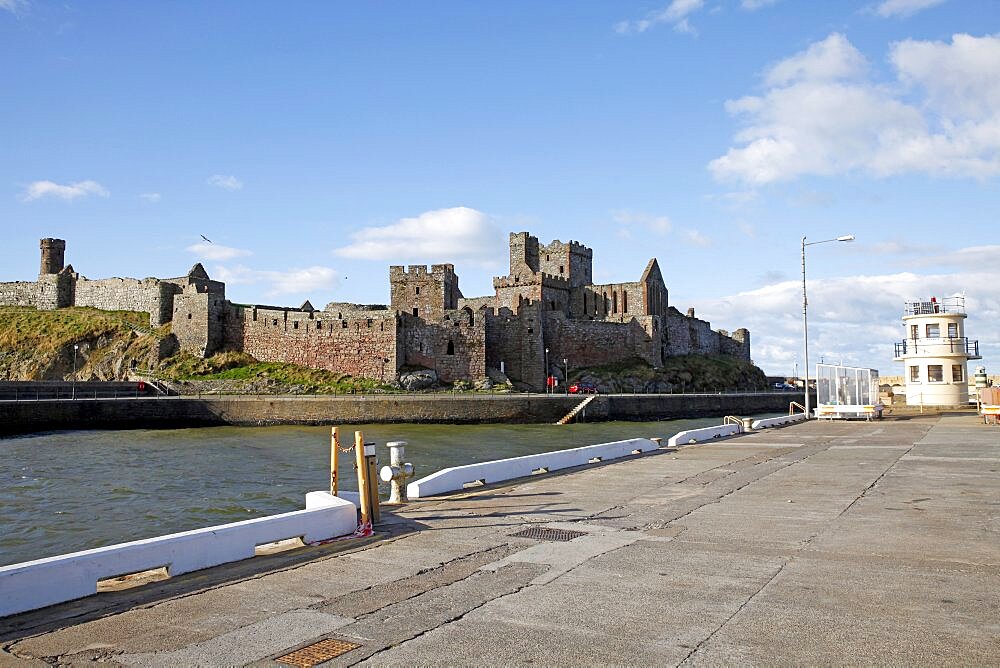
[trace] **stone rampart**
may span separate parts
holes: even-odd
[[[369,311],[366,317],[347,317],[340,319],[328,317],[326,311],[311,312],[230,305],[225,311],[225,345],[227,349],[245,352],[261,361],[285,362],[357,376],[389,381],[394,379],[402,357],[398,332],[398,319],[394,311]]]
[[[38,295],[38,284],[33,281],[31,282],[4,282],[0,283],[0,306],[36,306]]]
[[[75,282],[75,290],[74,305],[112,311],[117,310],[144,311],[150,314],[150,326],[157,327],[169,320],[172,304],[171,299],[176,287],[153,278],[140,279],[124,278],[115,278],[92,280],[80,276]]]

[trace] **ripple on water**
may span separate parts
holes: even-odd
[[[259,428],[216,427],[203,429],[59,432],[0,439],[0,565],[303,508],[305,492],[326,488],[329,482],[329,427],[281,427]],[[719,423],[714,419],[652,423],[600,423],[554,427],[550,425],[363,425],[365,440],[379,443],[378,456],[383,463],[389,456],[382,444],[392,440],[407,440],[407,460],[413,462],[418,475],[426,475],[445,467],[642,436],[668,437],[679,430]],[[357,490],[352,456],[341,456],[340,486],[345,490]]]

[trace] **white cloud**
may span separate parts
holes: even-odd
[[[812,368],[822,357],[827,361],[876,368],[884,375],[899,375],[902,366],[893,360],[893,343],[904,338],[901,318],[905,302],[966,293],[967,322],[966,331],[969,338],[978,341],[985,365],[1000,363],[1000,332],[994,327],[1000,316],[1000,266],[968,265],[959,272],[922,275],[910,272],[891,274],[853,276],[820,280],[811,278],[808,283],[810,364]],[[698,304],[698,315],[711,321],[713,326],[731,329],[746,327],[751,330],[751,352],[755,362],[770,373],[790,374],[796,362],[802,372],[803,346],[801,280],[793,279]],[[954,253],[961,257],[978,255],[978,249],[963,249]]]
[[[352,234],[352,244],[334,250],[339,257],[367,260],[391,260],[397,262],[447,262],[462,260],[489,262],[505,251],[506,244],[500,231],[491,218],[482,212],[466,207],[454,207],[425,212],[416,217],[402,219],[392,225],[364,228]]]
[[[252,255],[251,251],[202,241],[187,247],[186,250],[192,253],[202,260],[225,261],[239,257]]]
[[[659,236],[663,236],[671,232],[673,228],[671,220],[666,216],[657,216],[644,213],[625,210],[620,210],[612,213],[613,220],[619,225],[618,236],[625,238],[632,238],[634,228],[639,227],[645,232]]]
[[[161,193],[150,192],[152,193],[143,193],[138,196],[147,202],[152,203],[158,203],[161,199]]]
[[[233,285],[260,284],[266,285],[265,296],[272,297],[287,295],[297,295],[304,296],[309,292],[334,290],[338,283],[338,272],[330,267],[316,266],[279,271],[254,269],[241,265],[233,267],[219,266],[213,267],[213,275],[216,279]]]
[[[94,195],[106,198],[111,194],[105,188],[95,181],[89,180],[63,185],[47,180],[31,182],[27,187],[20,198],[24,201],[31,201],[46,197],[53,197],[70,201],[90,195]]]
[[[742,8],[749,11],[754,11],[761,8],[775,4],[778,0],[742,0],[741,3]]]
[[[642,33],[657,25],[666,23],[672,25],[676,31],[691,33],[695,32],[688,22],[688,17],[693,13],[702,9],[704,5],[704,0],[672,0],[666,7],[649,13],[642,19],[631,21],[623,21],[616,24],[615,29],[619,34]]]
[[[908,40],[891,46],[890,58],[897,80],[886,86],[870,80],[866,59],[841,35],[835,33],[802,52],[772,66],[763,77],[768,88],[764,94],[727,101],[726,109],[747,123],[735,137],[739,145],[708,164],[716,179],[761,184],[790,180],[805,175],[830,175],[861,172],[880,177],[913,172],[933,175],[985,178],[1000,174],[1000,36],[955,35],[950,43]],[[908,102],[907,93],[922,95],[916,104]]]
[[[19,13],[23,9],[27,8],[29,4],[27,0],[0,0],[0,8],[15,14]]]
[[[224,175],[217,174],[210,176],[207,180],[208,184],[227,190],[233,191],[242,189],[244,184],[239,179],[232,175]]]
[[[934,6],[942,4],[946,0],[885,0],[876,7],[875,12],[883,17],[903,16],[904,17],[909,16]]]
[[[697,230],[689,229],[682,232],[683,238],[690,244],[702,247],[707,247],[713,244],[712,240]]]

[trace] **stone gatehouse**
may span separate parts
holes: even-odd
[[[198,263],[183,277],[163,279],[87,279],[65,264],[65,240],[41,239],[41,270],[37,281],[0,283],[0,305],[23,305],[45,310],[76,306],[148,312],[152,328],[169,322],[181,349],[204,357],[223,350],[243,351],[262,361],[287,362],[390,382],[406,367],[432,368],[443,381],[479,381],[492,368],[533,389],[543,389],[546,376],[568,360],[571,367],[590,367],[639,358],[657,368],[669,356],[688,354],[723,355],[750,360],[750,335],[747,329],[714,331],[689,308],[684,315],[669,304],[668,293],[656,259],[651,259],[636,282],[593,284],[593,250],[574,241],[543,244],[526,232],[509,234],[510,275],[494,278],[494,295],[465,298],[452,264],[397,266],[389,267],[390,305],[366,305],[332,302],[319,311],[307,301],[298,308],[235,304],[226,299],[224,282],[213,281]]]

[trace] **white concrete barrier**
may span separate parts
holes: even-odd
[[[98,580],[165,567],[169,575],[176,575],[253,557],[257,546],[281,540],[299,537],[308,543],[353,533],[357,526],[356,506],[349,501],[323,492],[311,492],[306,495],[306,509],[265,517],[177,533],[0,567],[0,617],[35,609],[96,594]]]
[[[765,428],[787,425],[806,420],[807,416],[803,413],[798,414],[755,420],[750,427],[755,430]]]
[[[468,483],[493,483],[528,476],[541,469],[552,471],[587,464],[596,458],[602,461],[623,457],[637,451],[644,452],[657,449],[660,445],[649,439],[638,438],[626,440],[480,463],[447,468],[408,484],[407,493],[410,498],[422,498],[461,489]]]
[[[668,440],[668,447],[675,447],[682,446],[694,442],[699,442],[721,437],[734,435],[740,433],[740,426],[735,424],[729,424],[683,431],[676,434]]]

